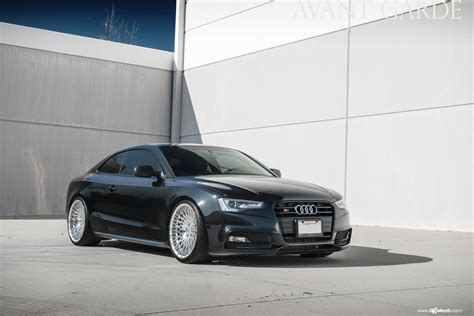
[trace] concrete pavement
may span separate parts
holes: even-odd
[[[0,220],[1,265],[0,270],[0,304],[2,313],[10,315],[34,313],[39,314],[99,314],[128,315],[132,314],[237,315],[309,315],[322,314],[343,315],[364,314],[379,315],[431,315],[425,311],[431,308],[451,309],[451,316],[458,308],[465,315],[473,315],[473,233],[445,232],[355,226],[352,246],[347,250],[322,259],[295,256],[235,258],[219,260],[203,265],[186,265],[180,263],[166,250],[114,241],[107,241],[96,247],[74,247],[67,238],[65,220]]]

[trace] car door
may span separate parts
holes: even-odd
[[[120,170],[125,160],[126,152],[121,152],[111,157],[98,169],[96,174],[93,175],[91,179],[94,183],[94,190],[93,203],[91,206],[91,224],[94,230],[104,233],[117,233],[117,219],[120,211],[118,208],[120,204],[116,196],[113,195],[117,185],[120,183]]]
[[[116,226],[117,233],[124,236],[150,240],[159,240],[161,226],[158,221],[159,216],[159,212],[164,210],[165,204],[165,200],[163,196],[165,186],[159,183],[156,177],[145,178],[134,176],[134,168],[137,166],[151,166],[154,171],[163,171],[158,159],[153,152],[145,149],[135,149],[126,152],[125,160],[120,170],[118,181],[115,185],[114,191],[109,194],[111,201],[114,205],[111,207],[118,218],[118,222]]]

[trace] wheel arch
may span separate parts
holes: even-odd
[[[76,193],[70,197],[68,203],[67,202],[66,214],[69,214],[70,208],[74,200],[79,197],[80,198],[83,200],[87,208],[87,202],[85,198],[79,193]]]
[[[77,181],[73,180],[69,185],[67,193],[66,210],[66,215],[69,211],[69,209],[71,205],[75,198],[80,197],[82,198],[88,208],[90,205],[90,200],[89,202],[90,194],[88,190],[90,184],[91,183],[86,181],[80,180]]]
[[[190,201],[196,208],[202,217],[204,218],[203,212],[202,211],[197,202],[191,196],[187,195],[182,195],[184,196],[179,196],[174,199],[170,204],[169,209],[166,215],[166,228],[167,232],[169,230],[169,226],[171,215],[173,211],[178,204],[183,201]]]

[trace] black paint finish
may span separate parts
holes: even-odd
[[[170,212],[175,204],[184,199],[193,201],[202,214],[207,229],[209,253],[215,255],[285,253],[303,253],[319,251],[335,251],[345,248],[335,244],[336,232],[351,229],[347,210],[339,208],[333,203],[342,198],[340,194],[313,184],[281,178],[262,165],[272,175],[264,176],[225,174],[194,176],[175,176],[168,162],[161,152],[160,147],[178,146],[184,149],[188,145],[148,144],[126,149],[120,152],[141,149],[151,153],[165,175],[165,179],[158,182],[156,177],[147,178],[129,175],[99,173],[99,168],[114,154],[104,159],[87,172],[71,181],[67,194],[68,208],[74,197],[81,196],[87,204],[92,230],[100,236],[122,236],[126,239],[149,244],[168,245],[168,225]],[[299,201],[303,202],[318,201],[327,202],[334,206],[332,237],[325,241],[312,241],[301,243],[289,243],[284,241],[273,206],[280,201]],[[266,202],[263,209],[250,210],[234,213],[221,211],[217,199],[223,197]],[[263,233],[263,240],[270,239],[271,243],[260,248],[259,245],[243,247],[225,247],[228,235],[240,233]]]

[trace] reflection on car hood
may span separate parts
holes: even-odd
[[[259,198],[266,201],[289,200],[297,200],[301,201],[308,200],[316,200],[333,201],[335,200],[332,194],[324,188],[310,183],[280,178],[258,176],[224,175],[207,175],[205,176],[189,177],[188,180],[194,181],[201,185],[211,187],[220,191],[226,196],[236,198],[242,198],[246,199],[255,198]]]

